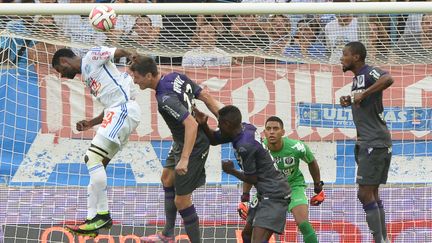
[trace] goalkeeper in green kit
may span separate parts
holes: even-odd
[[[308,146],[301,141],[290,139],[284,136],[285,131],[283,126],[283,122],[279,117],[271,116],[266,120],[264,133],[266,138],[264,142],[267,146],[274,159],[276,168],[285,175],[291,188],[291,201],[288,210],[292,213],[296,223],[303,236],[305,243],[314,243],[318,241],[315,231],[308,219],[308,200],[305,193],[306,185],[303,175],[299,168],[300,159],[308,164],[309,171],[314,181],[314,189],[315,195],[311,198],[310,203],[313,206],[318,206],[324,201],[325,197],[323,189],[323,183],[321,180],[319,167],[315,158]],[[243,192],[238,210],[241,218],[246,219],[247,217],[250,195],[249,193],[252,185],[245,183],[243,185]]]

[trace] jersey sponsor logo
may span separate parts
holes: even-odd
[[[163,105],[162,108],[163,109],[169,114],[176,119],[179,119],[180,118],[180,114],[167,105]]]
[[[99,52],[101,51],[93,51],[91,52],[92,58],[90,59],[95,60],[105,60],[110,58],[111,52],[107,51]]]

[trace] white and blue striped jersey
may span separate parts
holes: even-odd
[[[111,48],[103,46],[91,48],[83,58],[81,63],[82,77],[84,83],[89,88],[92,95],[106,108],[115,107],[125,103],[130,100],[133,100],[134,88],[133,79],[126,73],[121,73],[113,62],[115,52],[116,48]]]

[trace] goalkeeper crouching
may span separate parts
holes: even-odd
[[[298,228],[301,232],[306,243],[314,243],[318,241],[315,231],[308,219],[308,200],[305,193],[306,185],[303,175],[299,168],[300,159],[308,164],[309,170],[314,182],[314,189],[315,195],[311,198],[310,203],[313,206],[318,206],[323,202],[325,197],[323,189],[323,183],[320,178],[320,171],[317,162],[312,153],[307,145],[300,141],[283,137],[285,132],[283,122],[279,117],[271,116],[266,120],[264,133],[266,138],[264,142],[267,146],[274,159],[276,166],[286,177],[291,189],[291,200],[289,204],[288,210],[292,213]],[[243,193],[238,210],[241,218],[246,219],[248,210],[249,198],[250,200],[249,192],[252,185],[245,183],[243,186]]]

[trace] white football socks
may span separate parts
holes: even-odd
[[[87,188],[87,218],[85,219],[89,220],[92,219],[96,216],[97,212],[97,199],[95,194],[93,190],[93,186],[90,182]]]
[[[92,190],[95,195],[97,204],[97,213],[101,213],[104,214],[109,212],[107,194],[107,177],[105,169],[103,165],[99,164],[91,168],[89,168],[90,180],[90,184],[92,184]]]

